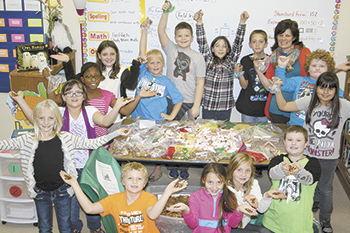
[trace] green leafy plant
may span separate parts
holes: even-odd
[[[38,1],[41,3],[42,3],[43,8],[46,13],[45,18],[47,20],[48,24],[48,36],[51,37],[53,29],[54,29],[56,19],[55,19],[57,16],[62,14],[61,10],[63,7],[60,0],[36,0]]]

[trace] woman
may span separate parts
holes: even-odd
[[[304,47],[303,43],[299,39],[299,32],[298,23],[290,19],[286,19],[279,22],[276,26],[274,36],[275,42],[271,49],[273,51],[270,57],[270,64],[266,72],[266,78],[271,80],[273,76],[274,77],[278,59],[281,56],[289,56],[290,60],[286,70],[286,78],[290,78],[296,76],[307,76],[304,68],[306,56],[312,52],[308,48]],[[285,124],[289,121],[290,113],[279,110],[277,105],[276,100],[274,95],[269,94],[269,96],[265,108],[265,115],[269,118],[272,123],[281,123]],[[282,91],[282,93],[287,102],[292,100],[293,96],[293,92],[288,92]],[[266,89],[269,90],[270,83],[260,80]],[[264,73],[258,72],[259,77]]]

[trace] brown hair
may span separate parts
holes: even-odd
[[[105,48],[110,47],[114,49],[116,53],[116,60],[114,64],[113,65],[111,74],[109,74],[110,78],[112,79],[116,79],[118,74],[120,70],[120,57],[119,50],[117,46],[113,41],[109,40],[105,40],[100,43],[97,50],[96,62],[101,70],[103,71],[107,68],[106,67],[102,62],[98,55],[101,55],[101,53]]]
[[[320,49],[316,49],[318,50],[312,52],[311,54],[307,55],[307,58],[305,62],[304,68],[308,76],[310,76],[309,71],[309,70],[312,60],[317,59],[317,60],[321,60],[327,63],[327,71],[332,72],[336,71],[335,70],[335,63],[334,59],[328,51]]]
[[[251,42],[253,35],[257,34],[261,34],[263,37],[266,43],[268,41],[268,37],[266,32],[264,30],[260,29],[255,29],[257,30],[254,30],[250,33],[249,42]]]
[[[190,30],[191,36],[193,36],[193,31],[192,27],[189,23],[185,22],[181,22],[177,24],[175,28],[175,31],[174,32],[176,36],[177,31],[182,29],[186,29]]]
[[[283,34],[287,29],[290,29],[293,37],[294,37],[294,39],[292,43],[294,45],[299,45],[301,49],[303,46],[304,48],[303,42],[299,41],[300,35],[299,31],[298,24],[296,21],[289,19],[285,19],[281,21],[277,24],[277,25],[274,32],[274,39],[275,43],[274,44],[271,48],[272,51],[276,50],[279,46],[278,45],[278,40],[277,38],[279,34]]]
[[[62,94],[63,95],[70,90],[76,85],[78,86],[78,88],[82,90],[84,99],[82,103],[82,105],[87,106],[88,104],[88,99],[86,89],[83,83],[76,79],[72,79],[68,81],[63,85],[61,92]],[[62,99],[62,106],[66,106],[66,102]]]
[[[302,133],[305,139],[305,142],[309,141],[308,140],[308,133],[306,129],[299,125],[293,125],[289,127],[288,127],[285,132],[284,136],[284,140],[285,140],[288,133]]]

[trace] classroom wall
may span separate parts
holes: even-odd
[[[350,0],[341,0],[341,10],[339,20],[335,53],[334,57],[337,64],[344,63],[346,55],[350,55],[350,28],[349,24],[350,20]],[[74,40],[74,48],[77,49],[76,58],[76,65],[77,71],[79,71],[82,63],[81,55],[80,42],[80,27],[78,23],[78,17],[72,0],[61,0],[63,7],[64,7],[62,11],[63,15],[63,21],[69,28]],[[9,108],[6,104],[5,101],[7,97],[7,93],[0,93],[0,109],[2,109],[0,116],[0,120],[2,125],[0,135],[0,140],[2,140],[10,137],[12,133],[13,127],[13,120],[12,115]],[[231,117],[231,121],[236,122],[240,122],[240,113],[233,109]],[[339,78],[340,78],[341,88],[344,88],[345,73],[343,72],[338,74]],[[231,0],[227,0],[228,2]]]

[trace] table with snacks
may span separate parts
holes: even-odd
[[[113,141],[109,150],[112,155],[120,162],[125,162],[136,161],[142,163],[149,163],[169,165],[179,165],[187,164],[191,166],[202,166],[208,163],[217,162],[226,165],[229,163],[231,157],[238,152],[243,151],[248,153],[252,156],[255,166],[260,167],[267,167],[269,160],[275,156],[285,152],[283,141],[283,133],[287,125],[281,124],[261,123],[257,124],[247,123],[237,123],[199,119],[195,120],[187,120],[168,122],[161,122],[149,128],[141,128],[142,120],[131,118],[127,118],[120,124],[129,127],[133,127],[132,133],[127,137],[118,137]]]

